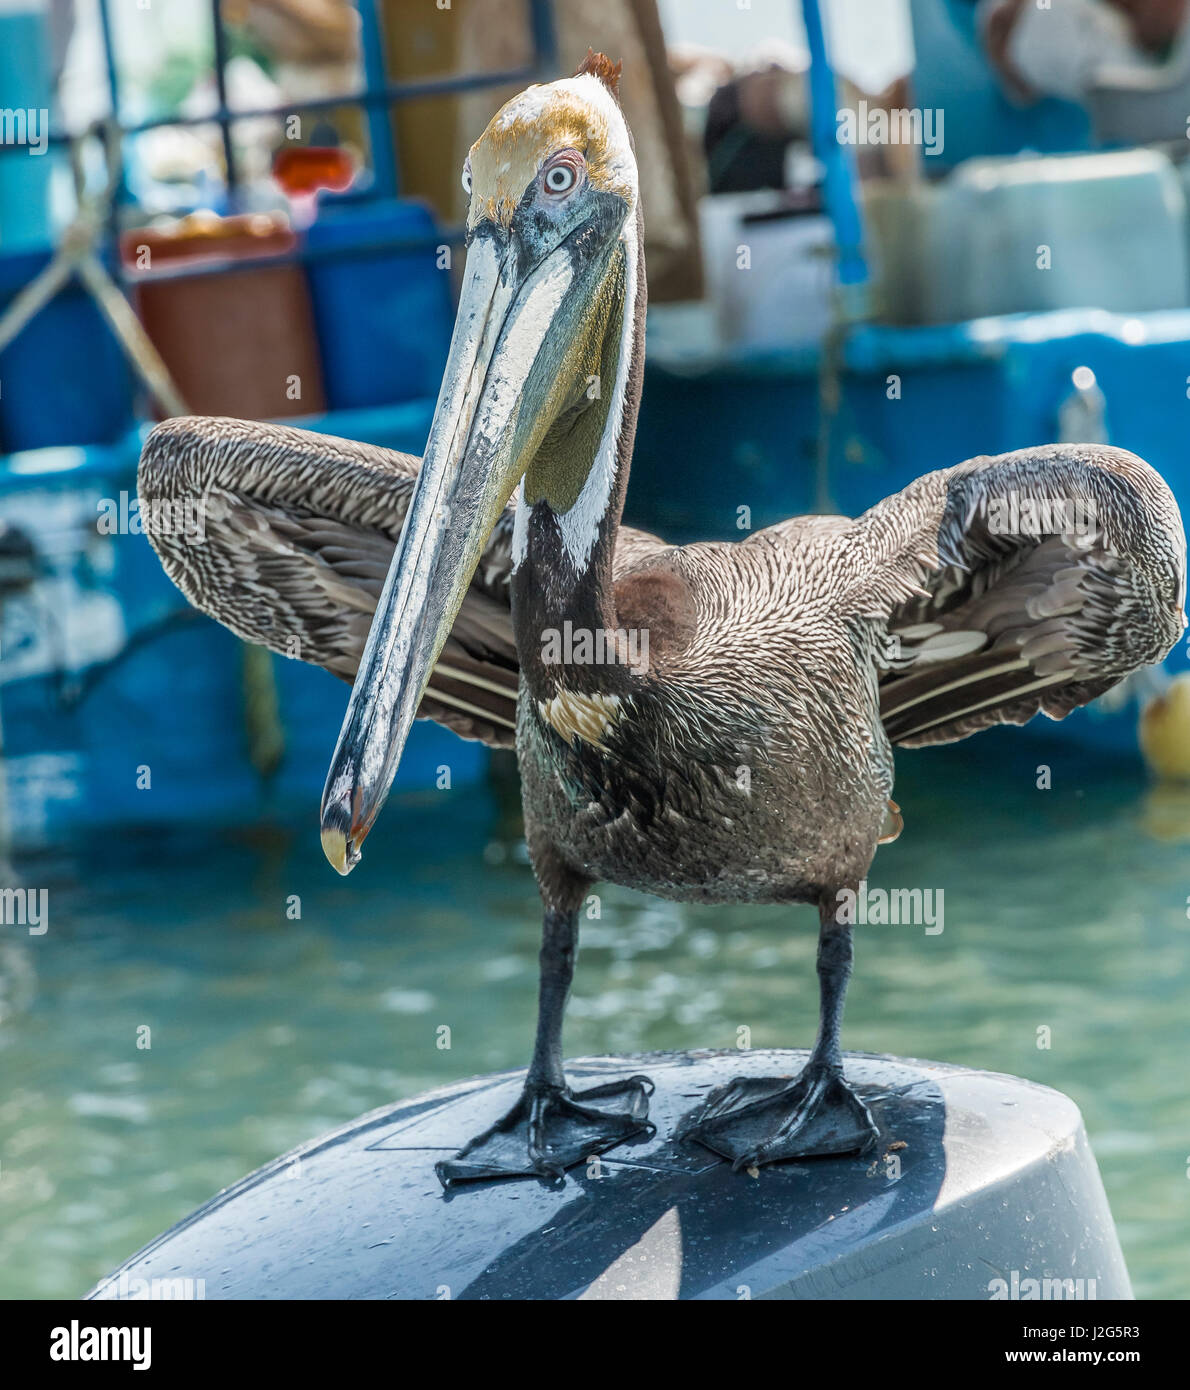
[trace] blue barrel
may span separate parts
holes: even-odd
[[[448,351],[454,316],[448,263],[440,267],[442,238],[429,211],[419,204],[397,200],[337,203],[325,198],[316,221],[307,231],[308,275],[322,359],[326,397],[330,409],[361,408],[437,395]]]
[[[133,424],[133,393],[131,369],[94,300],[75,279],[66,286],[29,321],[0,354],[0,454],[65,445],[115,444],[125,437]],[[47,248],[0,254],[0,310],[50,262],[52,251]],[[17,156],[0,154],[0,163]]]

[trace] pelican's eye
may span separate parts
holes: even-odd
[[[581,154],[576,151],[565,151],[553,159],[543,170],[543,186],[547,193],[558,196],[567,194],[575,188],[585,163]]]
[[[462,186],[465,193],[470,197],[472,190],[472,178],[470,162],[468,158],[463,167],[461,178]]]

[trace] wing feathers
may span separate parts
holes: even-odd
[[[149,533],[166,570],[189,600],[245,639],[323,667],[349,681],[354,678],[421,462],[412,456],[285,427],[242,421],[192,418],[168,421],[151,432],[142,455],[138,479],[142,502],[202,498],[205,536],[201,544],[187,543],[183,536]],[[497,531],[488,548],[419,710],[465,736],[508,747],[514,740],[518,671],[507,594],[507,538]]]
[[[888,643],[881,681],[881,718],[892,741],[912,745],[948,741],[1000,722],[1022,723],[1040,711],[1057,719],[1101,693],[1140,666],[1162,659],[1184,627],[1185,539],[1176,504],[1160,476],[1135,455],[1099,446],[1061,445],[976,460],[924,477],[859,518],[852,534],[863,578],[849,598],[856,611],[883,623]],[[1064,522],[1055,531],[1047,518]]]

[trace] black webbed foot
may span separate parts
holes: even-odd
[[[560,1087],[527,1085],[514,1107],[491,1127],[467,1143],[457,1154],[436,1164],[436,1172],[445,1188],[458,1182],[510,1177],[536,1177],[549,1180],[561,1179],[566,1169],[654,1127],[647,1120],[648,1102],[654,1088],[649,1078],[640,1075],[574,1093]]]
[[[679,1127],[678,1140],[694,1140],[731,1161],[735,1170],[793,1158],[861,1153],[875,1141],[878,1131],[869,1110],[844,1079],[840,1069],[810,1063],[797,1078],[738,1078],[713,1092]]]

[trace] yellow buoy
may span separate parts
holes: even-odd
[[[1148,766],[1157,778],[1172,781],[1190,781],[1190,672],[1183,672],[1173,678],[1165,690],[1147,703],[1141,713],[1138,732],[1141,751]]]

